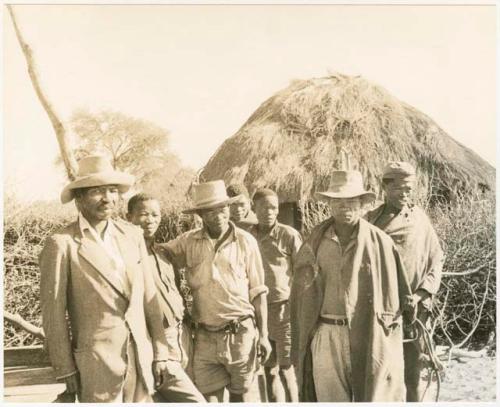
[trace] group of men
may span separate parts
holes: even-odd
[[[423,325],[428,324],[433,297],[439,289],[443,255],[436,235],[426,214],[410,200],[415,187],[415,169],[407,163],[391,162],[383,172],[384,204],[367,213],[366,209],[374,203],[375,195],[364,189],[361,174],[356,171],[333,171],[329,190],[317,194],[329,204],[332,217],[315,227],[305,242],[296,229],[278,222],[279,200],[275,190],[259,188],[251,198],[243,185],[226,186],[222,180],[193,185],[193,206],[183,212],[200,216],[202,225],[166,243],[154,242],[161,218],[160,202],[151,195],[139,193],[127,201],[127,222],[114,217],[122,193],[127,192],[135,180],[129,175],[115,170],[103,156],[88,156],[79,161],[78,177],[64,188],[60,198],[64,204],[74,199],[78,210],[77,220],[48,238],[40,257],[42,315],[48,353],[57,378],[66,383],[67,392],[76,394],[80,402],[222,402],[226,388],[231,402],[254,401],[254,386],[263,364],[269,401],[418,401],[421,397],[420,376],[424,351],[421,339],[403,343],[403,321],[413,325],[417,317]],[[185,287],[190,292],[188,305]],[[186,278],[181,282],[180,269]]]

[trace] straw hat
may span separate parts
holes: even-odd
[[[194,206],[191,208],[184,210],[183,213],[193,213],[202,209],[206,209],[215,208],[231,204],[239,200],[241,196],[239,195],[230,198],[227,194],[225,184],[223,180],[214,181],[192,185],[192,195]]]
[[[132,175],[114,170],[110,162],[106,157],[99,155],[91,155],[83,158],[78,161],[78,173],[76,179],[65,186],[61,194],[61,202],[64,204],[70,202],[74,197],[73,193],[75,189],[93,187],[105,185],[117,185],[121,193],[127,192],[134,183],[134,178]]]
[[[334,171],[332,174],[328,191],[318,192],[316,194],[322,197],[335,198],[349,198],[360,197],[365,201],[371,201],[375,199],[375,195],[373,192],[365,190],[363,186],[362,176],[360,171],[348,170],[346,171]]]

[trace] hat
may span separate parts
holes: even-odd
[[[370,201],[375,199],[375,194],[370,191],[366,191],[363,186],[362,176],[359,171],[350,170],[346,171],[334,171],[332,174],[328,191],[322,192],[317,192],[317,195],[330,198],[349,198],[360,197]]]
[[[110,162],[106,157],[99,155],[91,155],[83,158],[78,161],[78,173],[76,179],[65,186],[61,194],[61,202],[64,204],[70,202],[74,197],[73,191],[76,189],[100,186],[105,185],[117,185],[121,193],[127,192],[133,184],[135,179],[132,175],[114,170]]]
[[[192,190],[192,197],[195,205],[191,208],[184,210],[183,213],[193,213],[202,209],[208,209],[228,205],[237,201],[240,197],[240,195],[233,197],[229,197],[226,192],[225,184],[223,180],[218,180],[210,182],[202,183],[193,185]]]
[[[401,162],[393,161],[395,162],[390,162],[384,167],[382,179],[408,178],[414,178],[416,173],[415,169],[412,165],[407,162],[399,161]]]

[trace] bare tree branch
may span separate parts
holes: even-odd
[[[67,140],[66,132],[63,124],[57,115],[54,109],[44,93],[41,87],[37,74],[35,62],[33,58],[32,51],[28,44],[24,40],[20,31],[11,5],[7,5],[18,41],[26,60],[28,72],[33,86],[39,100],[47,114],[55,131],[58,142],[69,180],[74,180],[77,166],[76,161],[70,148],[69,147]]]

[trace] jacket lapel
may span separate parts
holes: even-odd
[[[110,285],[121,295],[127,299],[124,288],[116,274],[113,264],[108,255],[102,247],[91,239],[84,236],[80,239],[81,245],[77,253],[93,266]]]

